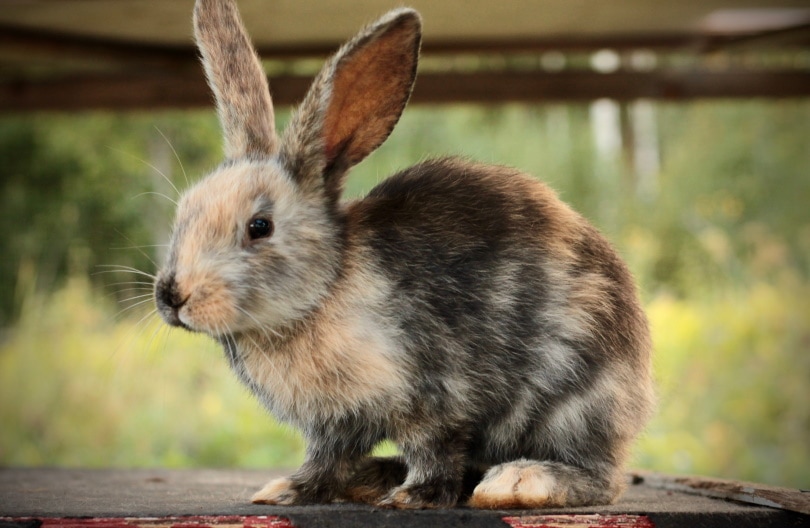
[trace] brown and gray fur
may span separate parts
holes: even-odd
[[[179,205],[168,258],[155,284],[158,311],[169,324],[210,335],[222,344],[231,367],[274,416],[302,430],[308,444],[305,463],[291,477],[272,481],[253,497],[257,503],[296,504],[351,500],[402,508],[452,506],[462,499],[479,508],[551,507],[610,503],[621,493],[628,449],[648,418],[652,404],[649,333],[629,271],[605,239],[543,184],[515,170],[450,158],[426,161],[386,179],[361,200],[345,203],[339,199],[348,171],[386,140],[407,102],[415,76],[421,33],[420,15],[409,9],[394,10],[363,30],[327,62],[282,137],[276,136],[267,81],[232,0],[198,0],[195,10],[195,33],[225,133],[226,162],[185,193]],[[398,458],[369,458],[370,450],[384,438],[396,442],[402,453]]]

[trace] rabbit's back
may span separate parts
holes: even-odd
[[[649,404],[649,337],[630,274],[602,236],[562,202],[545,185],[512,169],[474,164],[451,158],[425,162],[387,179],[348,209],[350,244],[364,246],[366,257],[394,285],[389,316],[396,319],[409,362],[414,402],[407,420],[443,420],[469,431],[469,448],[474,460],[487,463],[524,457],[577,463],[598,445],[594,459],[604,459],[605,452],[619,452],[645,421]]]

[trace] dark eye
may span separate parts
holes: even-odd
[[[251,240],[255,240],[271,236],[273,232],[273,225],[272,221],[266,218],[258,217],[251,220],[248,225],[248,234]]]

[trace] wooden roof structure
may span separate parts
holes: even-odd
[[[810,93],[810,4],[805,0],[680,0],[676,2],[557,0],[413,0],[407,3],[420,11],[424,19],[423,57],[413,99],[417,103],[585,100],[606,97],[622,100],[641,98],[682,99],[705,97],[807,97]],[[43,110],[138,109],[192,107],[212,104],[191,37],[191,0],[4,0],[0,9],[0,113]],[[366,22],[402,3],[398,0],[238,0],[246,25],[265,62],[276,104],[290,104],[300,99],[321,61]]]

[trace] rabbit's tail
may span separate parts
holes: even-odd
[[[468,505],[476,508],[487,509],[543,508],[556,507],[567,507],[590,504],[606,504],[614,502],[624,488],[624,482],[620,475],[600,475],[561,463],[520,459],[495,466],[489,469],[473,492]]]

